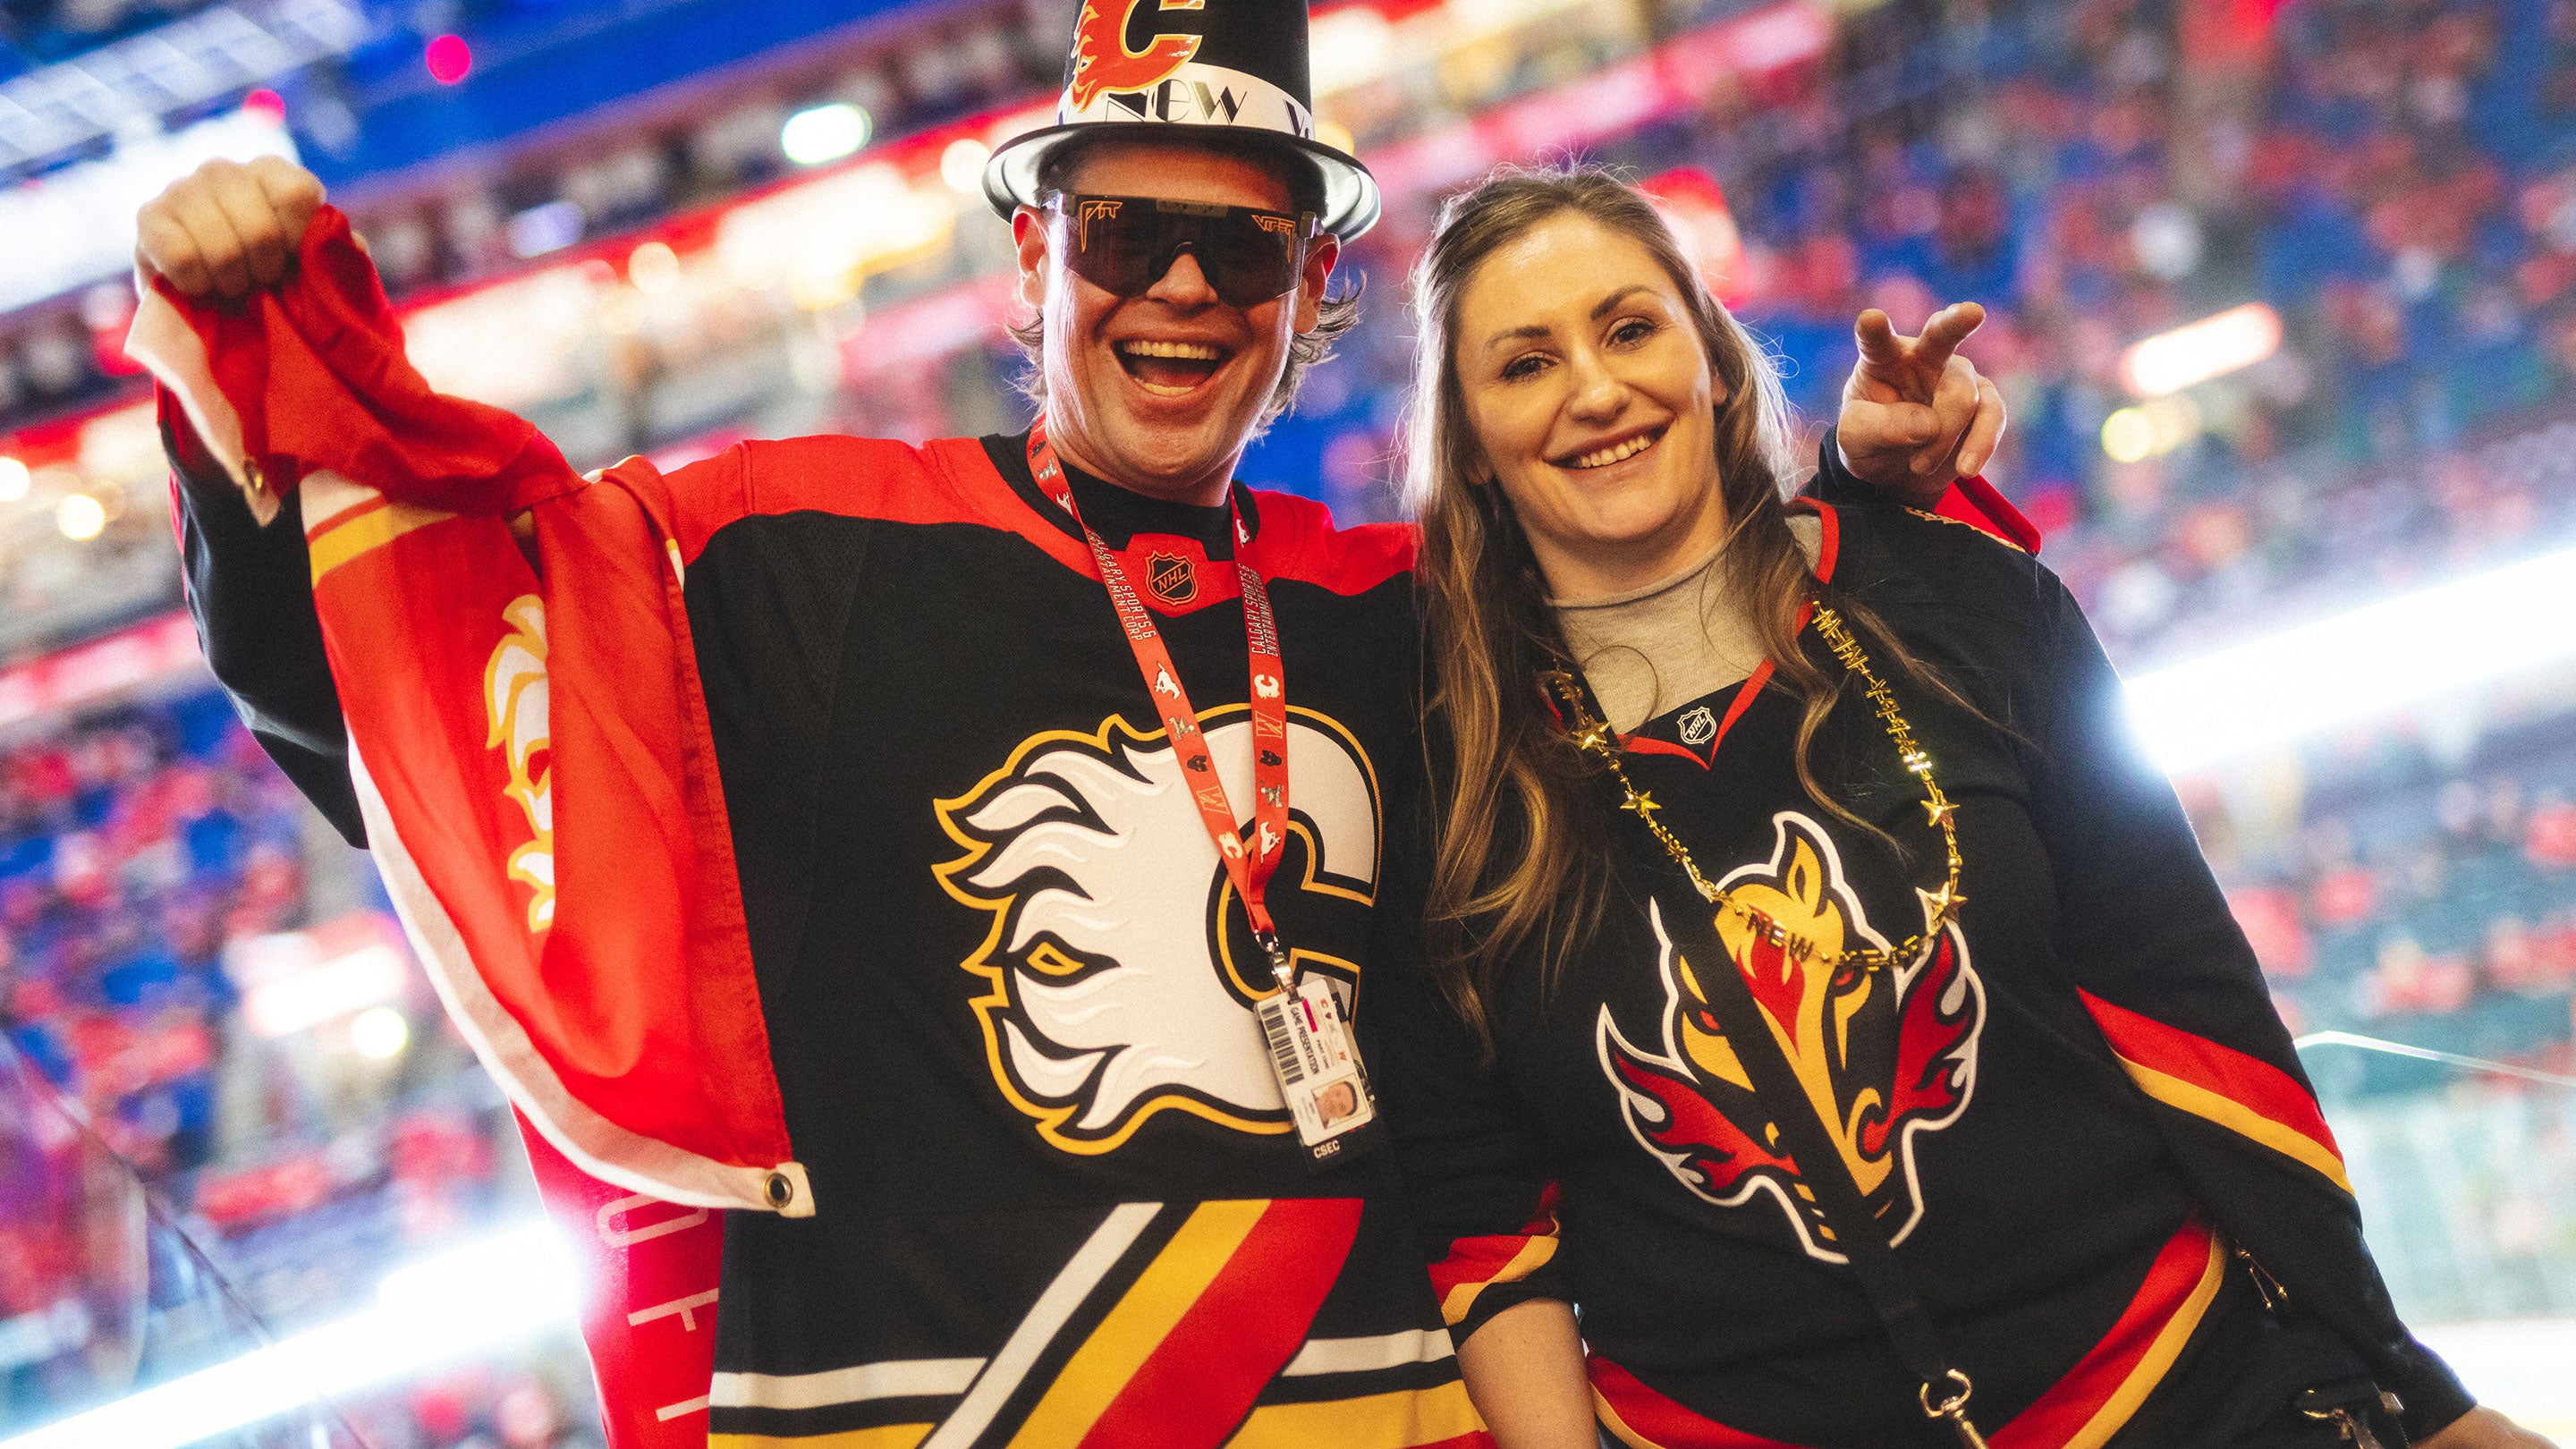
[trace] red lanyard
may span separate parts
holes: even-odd
[[[1248,859],[1232,808],[1207,747],[1198,720],[1155,622],[1104,541],[1081,520],[1075,499],[1041,419],[1032,426],[1026,449],[1036,484],[1071,517],[1082,532],[1191,789],[1192,797],[1281,988],[1291,985],[1289,963],[1265,903],[1266,887],[1284,853],[1288,819],[1287,719],[1283,665],[1265,580],[1244,558],[1248,537],[1229,501],[1249,654],[1255,792],[1253,849]]]

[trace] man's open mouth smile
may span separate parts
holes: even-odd
[[[1115,344],[1115,351],[1126,374],[1148,392],[1160,397],[1185,397],[1206,384],[1233,355],[1231,349],[1205,342],[1132,339]]]

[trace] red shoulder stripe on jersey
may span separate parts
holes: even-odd
[[[715,532],[740,518],[810,511],[912,524],[968,523],[1018,533],[1078,573],[1091,570],[1086,548],[1026,503],[995,470],[980,444],[972,439],[938,439],[917,447],[896,441],[839,436],[742,443],[674,471],[666,480],[673,500],[675,533],[684,562],[693,562]],[[646,459],[629,458],[610,471],[653,467]]]
[[[2024,552],[2037,555],[2044,540],[2039,530],[2009,501],[1982,476],[1958,479],[1936,504],[1934,515],[1970,525]]]
[[[1556,1212],[1561,1193],[1553,1181],[1545,1186],[1533,1214],[1518,1233],[1475,1236],[1454,1240],[1447,1256],[1430,1270],[1445,1322],[1454,1327],[1465,1320],[1477,1296],[1492,1284],[1524,1280],[1553,1257],[1558,1245],[1559,1224]]]
[[[1409,525],[1370,524],[1344,529],[1335,527],[1328,508],[1318,501],[1278,491],[1253,490],[1260,525],[1249,559],[1274,581],[1303,582],[1346,596],[1362,593],[1412,569],[1419,549],[1419,531]]]
[[[1198,1214],[1257,1205],[1259,1214],[1192,1298],[1183,1296],[1196,1276],[1184,1270],[1158,1285],[1159,1259],[1100,1330],[1104,1336],[1122,1315],[1169,1325],[1158,1341],[1113,1345],[1109,1357],[1126,1369],[1122,1384],[1090,1386],[1113,1392],[1078,1440],[1047,1435],[1049,1442],[1077,1442],[1084,1449],[1194,1449],[1219,1443],[1244,1419],[1256,1396],[1302,1347],[1316,1312],[1339,1274],[1359,1227],[1362,1203],[1358,1198],[1273,1200],[1265,1205],[1204,1204]],[[1089,1343],[1066,1370],[1069,1377],[1090,1353]],[[1183,1245],[1177,1238],[1166,1259]]]
[[[2229,1256],[2224,1242],[2196,1214],[2170,1239],[2154,1261],[2129,1306],[2105,1336],[2071,1370],[2022,1413],[1987,1437],[1995,1449],[2098,1449],[2123,1428],[2172,1367],[2222,1286]]]
[[[1625,1369],[1597,1353],[1587,1356],[1587,1369],[1593,1390],[1597,1417],[1610,1434],[1631,1449],[1799,1449],[1792,1445],[1739,1431],[1698,1414],[1643,1384]]]
[[[2079,989],[2079,994],[2126,1071],[2146,1095],[2166,1105],[2211,1121],[2311,1168],[2349,1195],[2353,1191],[2338,1145],[2313,1096],[2288,1073],[2257,1058],[2119,1006]]]

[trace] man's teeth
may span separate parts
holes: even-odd
[[[1577,469],[1592,469],[1611,465],[1642,452],[1658,440],[1660,433],[1639,434],[1621,443],[1578,456],[1571,466]]]
[[[1216,362],[1222,359],[1222,351],[1214,345],[1197,343],[1133,340],[1120,344],[1120,351],[1132,356]]]

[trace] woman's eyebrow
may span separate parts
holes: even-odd
[[[1624,288],[1612,294],[1596,305],[1589,314],[1592,320],[1600,320],[1627,299],[1637,293],[1653,291],[1651,287],[1644,284],[1636,284]]]
[[[1552,334],[1552,329],[1544,325],[1532,324],[1493,333],[1485,345],[1485,350],[1489,351],[1506,342],[1526,338],[1543,338]],[[1590,312],[1590,318],[1597,321],[1610,313],[1631,297],[1639,293],[1652,292],[1653,288],[1645,284],[1634,284],[1613,293],[1597,304]]]

